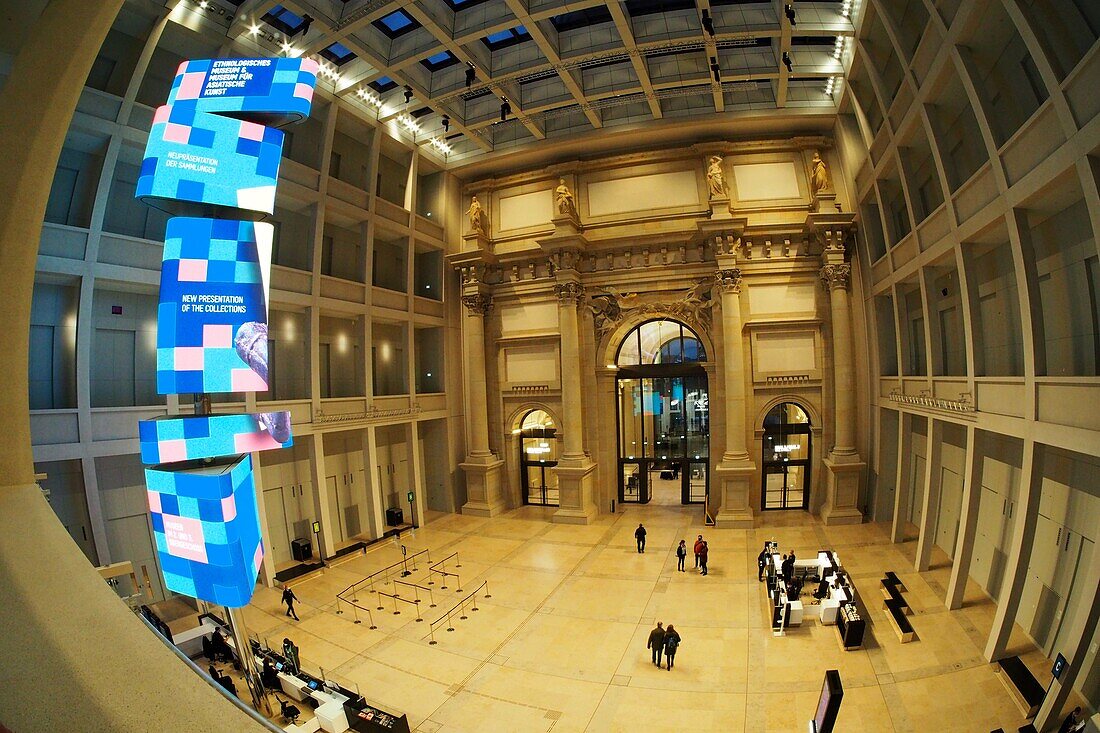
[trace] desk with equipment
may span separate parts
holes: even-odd
[[[806,616],[815,617],[824,625],[837,625],[840,645],[847,651],[861,648],[865,624],[858,611],[855,591],[850,578],[843,570],[836,553],[821,549],[815,558],[795,560],[790,584],[783,578],[782,559],[776,543],[768,542],[764,547],[770,558],[766,565],[767,582],[766,587],[772,603],[772,629],[777,635],[781,635],[787,627],[800,625]],[[803,590],[808,582],[814,586],[809,595],[813,600],[805,604],[802,599]]]
[[[261,677],[265,689],[309,705],[314,709],[315,718],[303,723],[296,723],[298,714],[296,706],[279,699],[283,718],[292,725],[285,729],[294,733],[307,733],[320,730],[329,733],[343,733],[350,730],[366,733],[411,733],[406,715],[391,714],[369,705],[363,696],[328,679],[318,678],[296,667],[297,660],[292,660],[280,652],[263,646],[253,639],[250,646],[258,668],[263,670]],[[208,614],[203,620],[204,626],[225,629],[224,624]],[[234,653],[238,652],[230,635],[228,641]]]

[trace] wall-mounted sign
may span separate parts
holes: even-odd
[[[320,533],[321,529],[321,526],[319,521],[314,521],[312,524],[312,530],[315,534]]]
[[[143,201],[181,215],[167,221],[158,312],[156,384],[160,394],[196,394],[267,391],[268,387],[268,295],[273,226],[255,221],[256,217],[273,211],[284,134],[271,126],[305,119],[309,114],[318,67],[312,59],[266,58],[185,61],[178,69],[167,103],[155,112],[135,194]],[[169,416],[139,423],[141,451],[146,473],[150,512],[167,589],[232,608],[249,603],[263,555],[251,452],[288,447],[292,441],[288,411],[242,415]]]
[[[407,499],[411,504],[414,500],[414,493],[413,491],[409,491],[407,495]]]

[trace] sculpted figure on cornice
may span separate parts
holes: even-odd
[[[555,190],[555,196],[556,206],[558,214],[562,216],[573,217],[577,215],[574,196],[568,187],[564,178],[559,178],[559,184]]]
[[[810,176],[811,184],[811,194],[815,195],[830,188],[830,180],[828,170],[824,161],[821,157],[819,152],[815,150],[811,164]]]
[[[726,190],[722,168],[722,157],[714,155],[709,158],[709,164],[707,170],[707,177],[709,192],[709,198],[724,198],[726,195]]]
[[[593,314],[595,327],[600,336],[611,330],[626,317],[642,315],[665,316],[681,320],[696,329],[709,330],[712,320],[712,308],[718,303],[712,296],[714,280],[700,280],[685,291],[681,297],[675,300],[642,300],[638,293],[623,293],[612,287],[603,287],[589,298],[589,308]]]
[[[467,212],[471,230],[473,233],[485,235],[484,220],[484,215],[481,204],[479,202],[476,195],[472,196],[470,207]]]

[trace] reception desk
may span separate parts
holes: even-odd
[[[792,575],[802,583],[804,589],[821,596],[816,603],[803,603],[801,592],[796,596],[789,588],[782,575],[782,554],[772,551],[765,568],[767,575],[767,587],[773,607],[772,620],[773,632],[780,636],[787,627],[801,625],[806,618],[815,618],[824,625],[837,625],[841,644],[846,649],[860,648],[865,623],[858,614],[855,590],[843,569],[836,553],[829,550],[820,550],[816,557],[801,559],[796,558]]]

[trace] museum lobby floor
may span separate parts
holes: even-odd
[[[415,612],[373,611],[378,630],[354,624],[350,609],[337,616],[336,592],[400,558],[400,548],[390,541],[296,586],[301,622],[286,621],[277,590],[260,588],[247,614],[250,630],[275,646],[287,635],[299,645],[305,668],[315,674],[320,668],[381,707],[407,713],[411,726],[418,731],[807,731],[826,669],[839,669],[846,690],[836,730],[889,732],[1016,730],[1024,721],[982,653],[995,605],[971,582],[963,610],[948,613],[942,602],[951,564],[937,548],[932,571],[912,572],[915,541],[891,545],[884,524],[827,528],[805,512],[771,512],[764,518],[768,525],[747,532],[703,528],[699,507],[646,506],[602,516],[590,527],[545,522],[548,510],[529,506],[490,520],[458,515],[436,515],[428,526],[402,538],[411,553],[429,547],[433,561],[457,551],[465,590],[487,579],[492,596],[429,646],[428,623],[462,596],[451,589],[435,593],[438,609],[423,609],[424,623],[415,623]],[[823,547],[835,549],[869,609],[869,631],[862,651],[841,652],[835,628],[810,621],[779,639],[771,635],[765,596],[756,580],[755,555],[766,538],[807,557]],[[877,580],[890,569],[904,580],[918,641],[902,646],[883,615]],[[656,620],[674,624],[683,638],[673,671],[654,668],[644,645]],[[678,571],[673,550],[678,539],[692,540],[700,532],[710,541],[710,574]],[[1017,630],[1010,649],[1024,657],[1044,685],[1049,680],[1043,655]],[[641,520],[649,531],[646,554],[637,554],[632,533]],[[360,605],[376,608],[376,598],[360,593]],[[424,582],[426,569],[420,564],[410,580]]]

